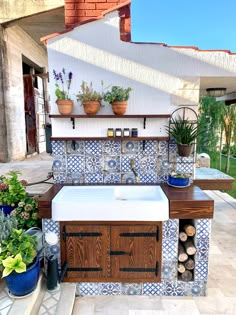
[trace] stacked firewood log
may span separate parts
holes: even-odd
[[[194,244],[194,236],[196,232],[196,230],[193,224],[184,224],[181,228],[181,224],[180,226],[179,238],[178,255],[178,276],[179,280],[185,281],[189,281],[193,280],[193,272],[195,264],[194,259],[194,255],[196,252],[196,248]]]

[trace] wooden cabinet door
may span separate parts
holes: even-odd
[[[85,281],[93,279],[97,279],[110,277],[110,257],[109,253],[110,245],[110,226],[90,225],[68,224],[61,224],[61,241],[62,267],[67,261],[68,267],[64,281],[80,281],[81,279]]]
[[[161,273],[161,238],[162,232],[161,230],[162,226],[161,222],[156,225],[111,226],[111,249],[110,253],[111,257],[112,273],[112,278],[116,279],[120,279],[123,281],[128,281],[132,279],[136,279],[136,281],[160,281]]]

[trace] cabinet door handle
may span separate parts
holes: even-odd
[[[109,251],[109,254],[112,255],[126,255],[130,256],[131,254],[129,252],[121,251]]]

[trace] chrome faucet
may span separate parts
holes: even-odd
[[[131,159],[130,162],[131,169],[135,177],[135,181],[136,183],[140,183],[140,179],[136,170],[135,169],[135,160],[133,159]]]

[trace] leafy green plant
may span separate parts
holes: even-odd
[[[189,178],[193,175],[190,173],[182,173],[176,172],[172,172],[169,174],[171,177],[178,178]]]
[[[21,199],[25,198],[26,194],[26,190],[25,185],[28,183],[24,180],[19,180],[18,175],[22,174],[21,173],[17,171],[11,171],[5,175],[0,176],[0,204],[13,206],[14,207]]]
[[[102,99],[102,93],[98,92],[93,89],[93,85],[91,81],[89,86],[85,81],[82,81],[81,85],[81,89],[76,96],[78,100],[82,103],[86,101],[97,101],[100,103]]]
[[[176,118],[172,118],[170,125],[167,129],[166,129],[169,135],[170,136],[174,138],[177,144],[188,145],[189,145],[193,144],[198,135],[200,131],[198,127],[188,119],[183,119],[179,116]]]
[[[10,214],[10,216],[16,218],[16,219],[18,223],[17,227],[20,228],[27,229],[31,227],[36,227],[40,226],[41,222],[38,217],[38,203],[36,198],[32,197],[27,196],[19,202],[17,206]]]
[[[37,244],[36,237],[25,233],[22,229],[12,229],[11,233],[10,233],[9,237],[1,242],[0,263],[0,269],[3,273],[2,278],[8,275],[14,271],[20,273],[25,271],[27,267],[33,262],[37,254],[36,247],[37,249]]]
[[[14,217],[9,216],[5,216],[3,212],[1,210],[0,213],[0,245],[2,241],[7,239],[11,233],[14,228],[17,228],[17,223],[18,223],[16,218]]]
[[[106,92],[103,96],[104,101],[109,103],[112,104],[113,102],[120,101],[127,101],[129,98],[130,93],[132,89],[130,87],[126,88],[125,88],[118,86],[112,86],[111,90]]]
[[[56,72],[55,68],[53,71],[54,78],[56,82],[55,85],[56,89],[55,90],[55,94],[57,98],[57,100],[70,100],[69,94],[72,81],[72,77],[73,75],[71,71],[67,74],[65,68],[62,68],[62,72]]]

